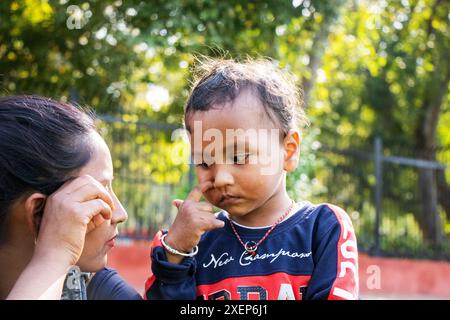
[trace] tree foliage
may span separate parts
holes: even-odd
[[[0,3],[0,94],[34,93],[90,105],[98,113],[113,115],[133,123],[146,120],[174,125],[181,125],[183,106],[188,94],[192,65],[197,55],[238,57],[270,57],[281,67],[293,73],[304,89],[304,97],[312,125],[305,130],[302,165],[289,179],[290,192],[297,197],[310,196],[321,201],[333,194],[335,200],[353,211],[368,215],[373,213],[373,164],[367,161],[356,164],[336,155],[327,157],[319,151],[320,144],[341,148],[350,148],[371,151],[373,139],[377,136],[383,137],[385,155],[401,155],[450,163],[449,58],[450,47],[449,24],[450,2],[442,0],[353,0],[233,1],[181,0],[128,1],[7,0]],[[450,220],[449,171],[417,171],[411,168],[393,169],[385,174],[385,198],[392,214],[411,214],[429,239],[436,240],[437,233],[426,217],[438,217],[443,225]],[[189,167],[172,161],[174,144],[170,140],[171,131],[156,134],[153,130],[136,130],[133,142],[126,136],[116,137],[113,153],[118,154],[131,144],[148,145],[139,158],[131,160],[129,150],[116,158],[116,168],[127,165],[135,176],[154,176],[158,182],[178,183]],[[428,190],[436,190],[435,194],[427,194]]]

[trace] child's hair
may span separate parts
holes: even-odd
[[[194,80],[191,93],[185,107],[185,120],[192,112],[209,110],[214,106],[222,105],[233,102],[243,90],[250,89],[260,99],[269,118],[280,126],[282,132],[285,136],[289,129],[306,125],[308,121],[303,109],[302,90],[295,83],[294,79],[291,75],[281,71],[272,61],[265,59],[252,60],[248,59],[241,63],[230,59],[218,59],[204,58],[199,60],[194,70]]]

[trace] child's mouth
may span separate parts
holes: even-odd
[[[226,195],[225,195],[220,198],[219,204],[223,206],[227,206],[235,204],[242,200],[242,198],[236,196]]]

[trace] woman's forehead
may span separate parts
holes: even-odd
[[[92,132],[88,138],[88,142],[91,148],[91,158],[89,162],[80,170],[80,175],[87,174],[93,176],[96,180],[101,181],[108,181],[112,180],[113,176],[113,169],[111,156],[110,151],[108,147],[102,137],[96,132]]]

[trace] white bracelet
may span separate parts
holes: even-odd
[[[179,255],[187,257],[191,257],[195,256],[198,252],[198,246],[195,246],[195,247],[192,252],[188,253],[184,253],[177,250],[171,247],[167,244],[166,244],[164,240],[167,235],[167,233],[165,234],[163,234],[160,238],[161,243],[166,250],[171,253],[177,255]]]

